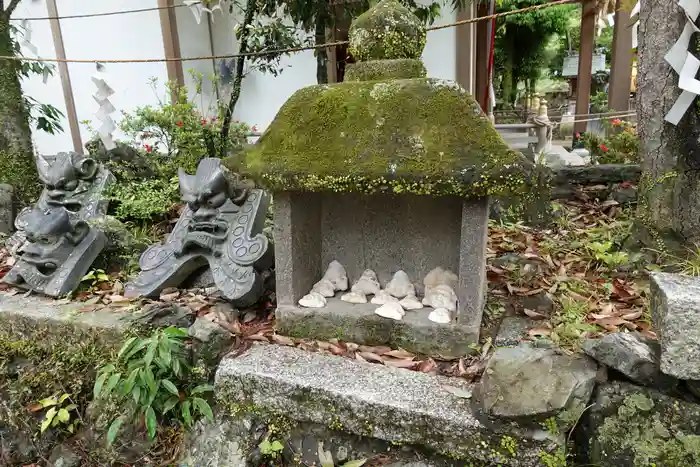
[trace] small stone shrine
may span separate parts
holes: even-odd
[[[277,326],[280,332],[292,336],[322,339],[336,338],[367,345],[388,344],[419,352],[452,356],[466,354],[478,340],[487,284],[485,265],[489,196],[523,188],[527,163],[522,155],[510,150],[471,96],[455,82],[428,78],[420,57],[426,41],[426,29],[414,14],[394,0],[383,0],[355,20],[350,30],[351,54],[359,61],[348,69],[344,83],[310,86],[298,91],[288,100],[255,146],[240,156],[229,158],[229,165],[274,192],[277,302]]]
[[[104,233],[90,226],[88,221],[106,215],[108,202],[102,195],[105,189],[115,181],[113,175],[94,159],[72,152],[63,153],[52,156],[39,156],[36,160],[39,176],[45,187],[35,206],[23,209],[15,220],[16,233],[6,242],[10,251],[16,259],[15,266],[3,277],[3,282],[55,297],[63,295],[75,290],[94,261],[106,245],[107,239]]]
[[[164,244],[153,245],[143,253],[140,259],[141,272],[134,281],[126,284],[124,293],[128,297],[142,296],[157,297],[164,288],[178,286],[196,272],[208,264],[211,269],[214,281],[223,296],[238,306],[247,306],[256,302],[263,292],[263,280],[259,272],[269,267],[273,261],[272,249],[268,244],[268,239],[261,233],[269,203],[269,196],[262,190],[241,187],[235,177],[215,158],[204,158],[199,164],[195,175],[190,175],[179,169],[179,181],[182,200],[186,205],[176,225]]]

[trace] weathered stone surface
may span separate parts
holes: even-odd
[[[661,347],[660,364],[661,371],[667,374],[680,379],[700,379],[700,279],[682,275],[663,273],[652,273],[651,278],[651,308],[654,327]]]
[[[391,280],[386,286],[385,290],[394,297],[401,299],[407,296],[415,293],[415,289],[408,275],[404,271],[400,270],[394,274]]]
[[[450,311],[457,311],[457,296],[454,290],[450,286],[441,284],[426,290],[426,294],[422,301],[423,304],[435,308],[444,308]]]
[[[493,344],[497,347],[508,347],[520,345],[525,339],[529,337],[527,333],[529,330],[538,327],[537,321],[524,316],[506,316],[500,323],[496,337]]]
[[[499,422],[514,420],[535,425],[552,416],[556,416],[564,428],[570,428],[587,405],[594,387],[597,370],[596,364],[586,357],[562,355],[553,350],[523,347],[498,348],[491,357],[474,394],[473,406],[478,416],[484,420]]]
[[[261,190],[241,186],[216,158],[205,158],[200,161],[195,175],[189,175],[180,169],[179,176],[181,194],[186,206],[172,232],[164,244],[153,245],[142,254],[139,262],[141,271],[137,278],[126,284],[125,295],[129,297],[144,296],[157,297],[163,289],[179,286],[194,273],[209,263],[217,287],[224,296],[239,306],[248,306],[258,301],[263,293],[263,280],[261,272],[270,266],[272,261],[272,251],[267,238],[262,233],[270,196]]]
[[[9,234],[13,232],[14,228],[14,201],[13,196],[14,190],[12,186],[7,184],[0,184],[0,233],[5,234]]]
[[[294,337],[326,340],[342,336],[343,340],[370,345],[387,345],[425,354],[458,357],[473,353],[473,347],[470,343],[478,341],[478,331],[456,324],[438,325],[427,318],[432,309],[428,308],[407,312],[400,322],[379,317],[374,312],[378,305],[348,303],[338,299],[329,299],[326,307],[317,309],[308,309],[290,306],[278,306],[276,313],[276,326],[280,333]]]
[[[589,339],[583,342],[582,348],[585,353],[602,364],[623,374],[635,383],[647,386],[656,386],[669,387],[674,385],[678,382],[673,378],[660,373],[658,358],[654,349],[639,334],[618,332],[607,335],[600,339]]]
[[[183,454],[177,462],[177,467],[230,467],[246,465],[250,439],[249,428],[243,423],[237,423],[232,421],[220,419],[213,423],[202,421],[198,422],[187,436],[184,445]]]
[[[334,283],[327,279],[323,279],[312,286],[312,292],[316,292],[325,297],[333,297],[335,294],[335,288]]]
[[[281,415],[296,422],[320,424],[336,428],[343,432],[399,444],[414,445],[476,464],[530,467],[544,465],[540,459],[540,452],[551,452],[559,447],[559,442],[542,431],[531,432],[528,437],[518,437],[516,452],[508,452],[502,440],[513,433],[491,431],[471,415],[468,401],[455,395],[443,387],[447,385],[467,390],[469,385],[461,379],[450,379],[376,365],[361,363],[339,357],[318,354],[281,346],[256,345],[237,358],[223,358],[216,375],[215,388],[218,399],[239,407],[254,407],[258,412]]]
[[[424,307],[421,301],[414,295],[408,295],[400,300],[399,304],[406,310],[418,310]]]
[[[441,324],[449,324],[452,320],[450,313],[450,311],[445,308],[437,308],[429,313],[428,319],[436,323]]]
[[[335,291],[346,291],[348,288],[348,280],[347,273],[344,267],[338,261],[334,260],[329,265],[323,277],[323,280],[328,280],[332,284]]]
[[[675,467],[700,465],[700,405],[684,402],[652,390],[619,382],[615,382],[598,387],[594,405],[586,411],[577,434],[580,464],[604,467],[621,467],[660,466]]]
[[[379,294],[380,290],[380,285],[377,277],[375,272],[370,269],[366,269],[362,274],[358,280],[353,284],[351,291],[365,295],[375,295]]]
[[[193,325],[188,328],[188,334],[199,342],[196,348],[197,355],[210,362],[216,363],[218,359],[225,351],[229,349],[233,341],[232,335],[217,322],[217,318],[210,314],[196,319]]]
[[[362,304],[367,303],[367,298],[364,294],[356,292],[347,292],[341,296],[341,300],[349,303]]]
[[[299,305],[306,308],[321,308],[326,306],[327,301],[325,297],[317,292],[313,291],[306,295],[299,300]]]
[[[382,317],[392,319],[398,321],[402,320],[405,314],[405,310],[396,302],[386,302],[379,307],[375,309],[375,314]]]
[[[14,266],[1,280],[6,283],[55,297],[62,296],[75,290],[108,241],[103,232],[91,226],[88,221],[105,215],[108,202],[104,196],[104,190],[115,181],[113,175],[93,159],[71,152],[48,156],[37,156],[36,161],[39,176],[45,187],[37,203],[32,207],[22,210],[15,221],[16,232],[8,241],[9,250],[17,260]]]
[[[398,304],[399,301],[400,300],[390,294],[385,290],[381,290],[371,299],[370,303],[378,305],[383,305],[389,303],[394,303]]]

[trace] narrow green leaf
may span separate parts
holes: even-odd
[[[176,386],[170,381],[166,379],[165,379],[160,382],[162,386],[164,386],[166,390],[167,390],[174,395],[178,396],[179,392]]]
[[[126,395],[131,392],[136,382],[136,378],[137,378],[141,368],[134,368],[131,372],[125,383],[121,388],[122,395]]]
[[[188,334],[186,329],[182,328],[173,327],[169,327],[165,329],[164,330],[165,335],[169,336],[170,337],[178,337],[183,338],[188,337]]]
[[[108,394],[115,388],[121,377],[121,373],[116,373],[111,376],[110,377],[105,387],[105,392]]]
[[[108,374],[107,372],[102,372],[98,377],[95,383],[93,390],[93,396],[96,400],[99,396],[101,391]]]
[[[182,376],[181,375],[181,369],[180,360],[178,359],[174,359],[172,363],[172,369],[174,374],[178,377]]]
[[[178,396],[172,396],[164,404],[162,413],[165,414],[174,408],[180,400]]]
[[[148,340],[144,339],[139,339],[126,356],[125,359],[127,361],[131,360],[134,355],[140,351],[145,348],[148,343]]]
[[[148,387],[150,393],[154,393],[157,392],[157,384],[155,380],[154,376],[150,368],[147,366],[141,374],[144,376],[144,381]]]
[[[358,459],[360,460],[356,460],[350,461],[344,464],[343,467],[362,467],[367,461],[367,459]]]
[[[155,413],[152,407],[149,406],[145,412],[145,417],[146,425],[148,433],[150,439],[154,439],[156,432],[157,422]]]
[[[131,337],[125,342],[119,351],[117,356],[117,360],[120,360],[131,348],[134,343],[137,339],[137,337]]]
[[[67,399],[70,397],[70,394],[64,394],[59,398],[58,403],[61,404]]]
[[[211,392],[215,389],[212,385],[208,384],[201,384],[203,385],[199,385],[193,389],[191,393],[192,395],[201,394],[207,392]]]
[[[279,440],[276,440],[272,442],[271,446],[270,446],[272,451],[277,452],[279,452],[283,450],[284,448],[282,444]]]
[[[47,417],[42,421],[40,429],[42,433],[46,431],[49,427],[53,419]]]
[[[57,405],[57,403],[56,399],[52,398],[47,398],[39,401],[39,405],[40,404],[42,408],[44,408],[52,406]]]
[[[120,418],[116,418],[111,424],[109,428],[107,433],[107,437],[108,445],[111,445],[115,440],[117,436],[122,423],[122,419]]]
[[[191,404],[189,400],[185,400],[181,405],[181,411],[182,417],[186,425],[187,426],[191,426],[192,422],[191,412],[190,407],[191,409]]]
[[[203,399],[194,396],[193,401],[194,405],[198,412],[206,417],[208,420],[213,421],[213,415],[212,410],[209,404]]]
[[[104,373],[109,374],[116,370],[116,369],[115,365],[111,364],[107,364],[100,369],[100,373]]]
[[[64,408],[63,408],[58,411],[57,415],[57,419],[62,422],[66,422],[70,420],[70,415],[68,411]]]
[[[65,410],[69,411],[69,412],[78,408],[79,407],[75,404],[69,404],[69,405],[65,407]]]
[[[167,341],[162,341],[159,345],[158,354],[166,366],[169,366],[172,360],[171,355],[171,351],[170,347],[167,343]]]
[[[158,343],[157,341],[152,341],[149,345],[147,349],[146,354],[144,358],[144,361],[146,365],[150,366],[155,356],[155,353],[157,349]]]
[[[140,400],[141,392],[141,387],[139,386],[134,386],[133,390],[132,391],[132,395],[134,402],[138,404]]]

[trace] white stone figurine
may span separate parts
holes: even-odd
[[[400,299],[412,294],[415,294],[415,288],[410,279],[407,273],[402,270],[398,270],[384,289],[393,296]]]
[[[436,267],[427,274],[424,280],[424,295],[428,295],[428,292],[433,288],[439,285],[446,285],[454,290],[457,287],[458,279],[457,275],[448,270],[446,270],[440,267]]]
[[[380,290],[371,300],[371,304],[383,305],[387,303],[398,303],[399,301],[397,298],[391,295],[385,290]]]
[[[366,269],[356,283],[352,287],[350,291],[360,293],[364,295],[375,295],[379,293],[380,289],[380,285],[375,272],[370,269]]]
[[[346,271],[342,264],[336,260],[333,260],[329,265],[323,277],[323,279],[330,281],[334,287],[334,291],[346,291],[348,288],[348,279]]]
[[[306,295],[299,300],[299,305],[303,307],[310,308],[321,308],[326,306],[327,302],[326,298],[318,292],[313,292]]]
[[[367,297],[363,294],[356,292],[348,292],[341,296],[341,300],[350,303],[359,304],[363,304],[367,303]]]
[[[399,321],[402,320],[405,313],[404,309],[396,302],[389,302],[379,307],[375,310],[375,314],[379,315],[379,316]]]
[[[429,320],[439,324],[449,324],[451,321],[451,317],[450,313],[447,309],[443,308],[437,308],[430,313],[428,317]]]
[[[449,286],[444,284],[441,284],[430,288],[426,292],[426,294],[422,301],[423,304],[434,308],[444,308],[450,311],[457,311],[457,296],[453,289]]]
[[[413,294],[410,294],[403,298],[399,303],[405,310],[418,310],[424,307],[420,300]]]
[[[327,298],[334,297],[335,293],[335,287],[332,281],[328,279],[322,279],[314,285],[311,291],[316,292],[322,295]]]

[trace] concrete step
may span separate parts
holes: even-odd
[[[358,445],[362,439],[380,440],[380,448],[374,442],[372,454],[380,454],[383,448],[390,451],[400,445],[428,453],[433,465],[493,465],[530,467],[542,465],[541,454],[555,452],[561,445],[545,431],[528,432],[511,427],[506,430],[488,428],[472,415],[468,396],[472,388],[464,379],[439,377],[422,373],[275,345],[258,344],[236,357],[226,357],[221,362],[216,375],[215,390],[219,404],[237,418],[245,412],[285,418],[290,424],[277,422],[278,426],[311,425],[325,428],[325,434],[319,435],[319,430],[304,428],[303,438],[311,432],[329,449],[338,433],[350,434]],[[306,462],[314,462],[306,454],[316,454],[313,447],[306,452],[296,453],[304,457]],[[279,435],[294,445],[295,433]],[[341,445],[343,452],[357,452],[356,446]]]

